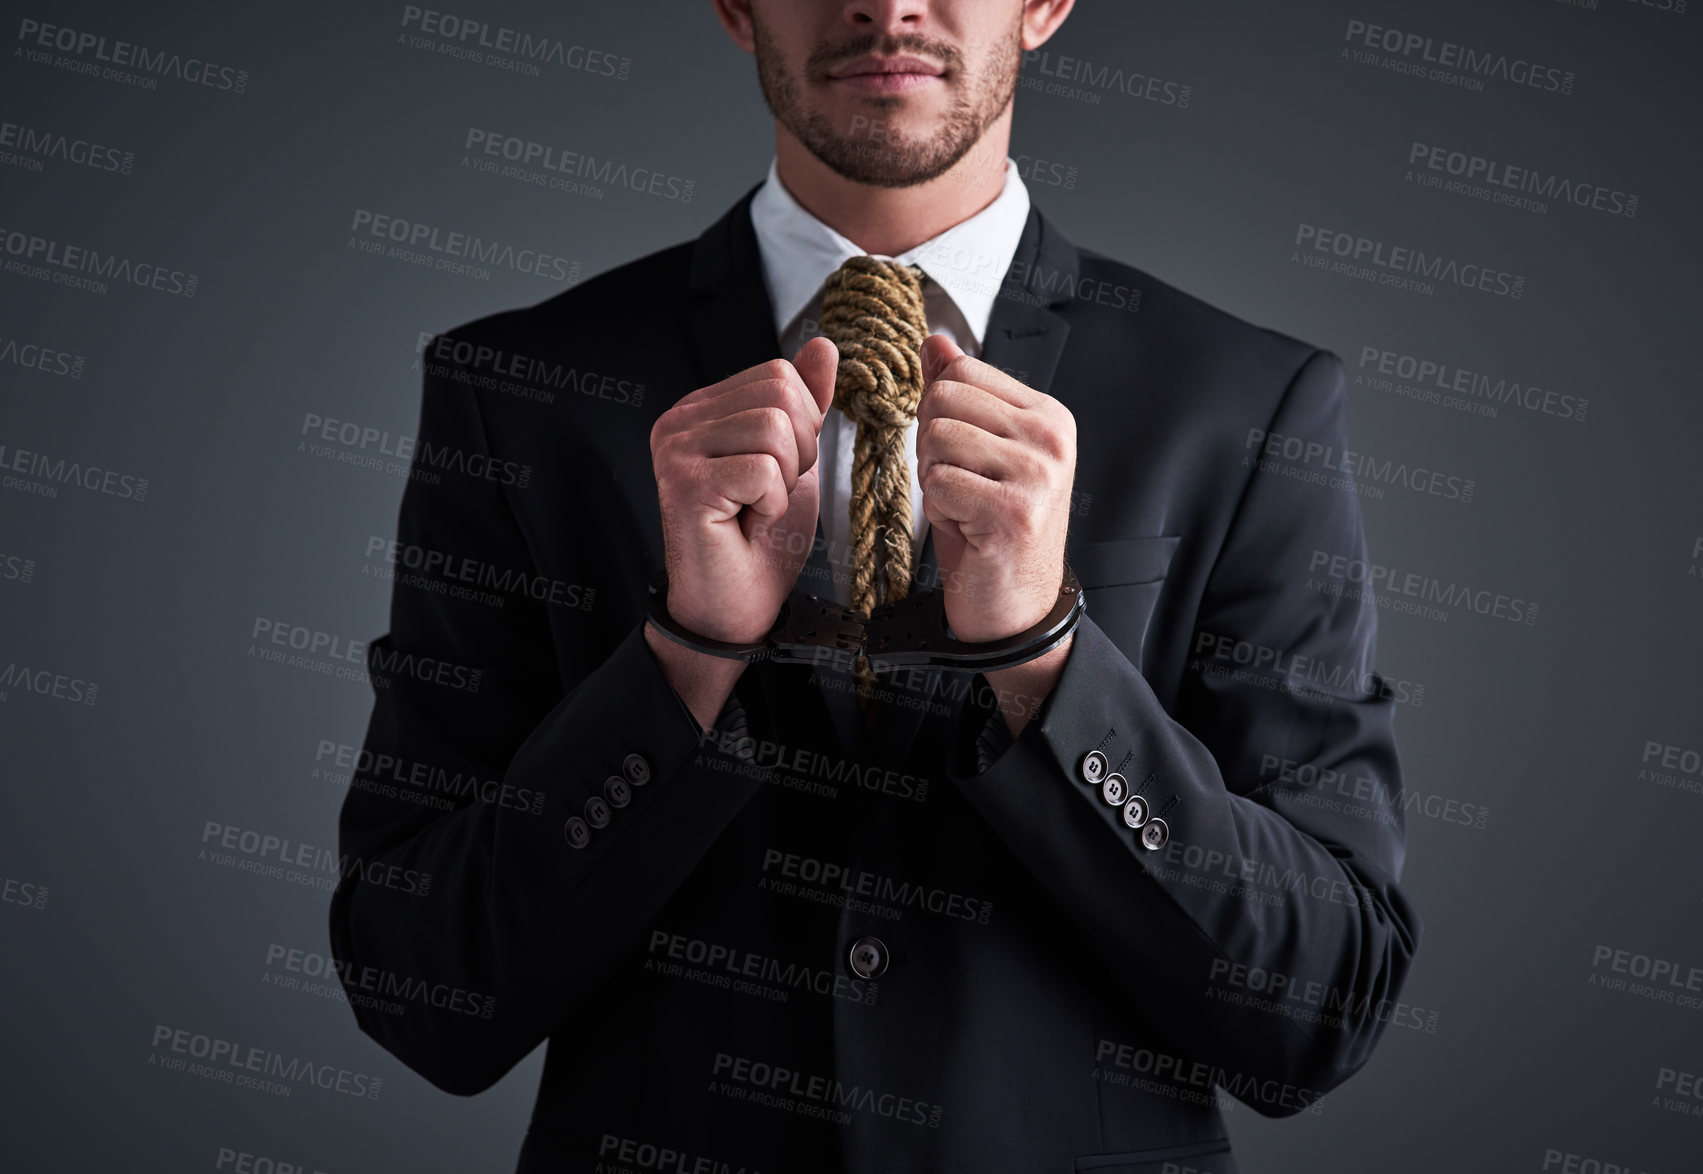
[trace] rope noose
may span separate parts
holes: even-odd
[[[820,330],[837,345],[839,356],[833,404],[857,425],[851,480],[852,585],[850,605],[869,614],[878,603],[897,601],[910,593],[912,570],[911,478],[905,458],[905,434],[916,415],[924,387],[920,347],[928,331],[919,268],[863,255],[849,259],[825,282]],[[860,695],[867,700],[874,685],[874,674],[860,657],[855,670]]]

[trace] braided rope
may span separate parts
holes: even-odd
[[[852,580],[851,605],[869,614],[878,603],[895,601],[909,595],[912,575],[911,475],[905,457],[905,433],[915,418],[924,387],[920,348],[928,329],[919,268],[868,256],[850,257],[824,284],[820,329],[840,350],[833,404],[857,425],[851,480]],[[856,672],[860,695],[866,698],[875,681],[866,661],[859,660]]]

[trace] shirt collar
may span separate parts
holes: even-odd
[[[917,265],[950,296],[980,346],[1004,278],[1013,259],[1030,209],[1030,199],[1014,161],[1007,155],[1004,186],[996,199],[982,210],[893,259]],[[777,337],[782,337],[820,290],[824,281],[846,260],[865,251],[802,207],[779,180],[776,161],[772,157],[766,180],[751,201],[751,216],[774,314]]]

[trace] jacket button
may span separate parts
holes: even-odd
[[[855,976],[866,979],[875,979],[885,972],[888,962],[888,949],[879,938],[872,936],[864,936],[853,943],[848,954],[849,967]]]
[[[618,775],[612,775],[606,778],[603,788],[605,798],[612,807],[621,808],[627,806],[631,799],[632,792],[627,780]]]
[[[1109,763],[1105,755],[1100,750],[1091,750],[1084,756],[1079,765],[1079,771],[1083,780],[1088,783],[1098,785],[1104,780],[1109,771]]]
[[[1169,835],[1168,826],[1162,818],[1154,817],[1147,821],[1141,830],[1141,840],[1144,847],[1150,850],[1156,850],[1163,847],[1168,841]]]
[[[588,845],[591,837],[591,830],[588,824],[578,816],[568,818],[564,826],[564,835],[569,845],[576,849],[582,849]]]
[[[1149,819],[1149,807],[1147,801],[1141,796],[1137,795],[1129,798],[1123,809],[1123,817],[1125,824],[1131,828],[1141,828]]]
[[[1107,804],[1115,806],[1122,805],[1127,797],[1127,781],[1121,773],[1114,772],[1105,776],[1102,786],[1102,797]]]
[[[600,829],[608,825],[611,813],[608,804],[600,797],[593,795],[587,799],[584,807],[585,819],[591,827]]]
[[[637,753],[630,753],[624,759],[622,765],[622,773],[628,782],[635,786],[642,786],[647,784],[651,777],[651,765],[645,757]]]

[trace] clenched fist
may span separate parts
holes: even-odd
[[[934,334],[922,343],[926,387],[918,411],[917,455],[924,510],[934,532],[935,553],[945,591],[945,611],[954,636],[969,642],[987,642],[1012,636],[1038,623],[1054,606],[1061,585],[1076,454],[1076,426],[1072,413],[1057,399],[1028,387],[992,365],[965,354],[949,337]],[[1061,675],[1075,638],[1073,634],[1062,645],[1025,664],[986,674],[1011,733],[1016,736],[1039,709]]]
[[[757,641],[768,633],[793,587],[814,541],[819,505],[818,437],[833,396],[839,351],[829,339],[816,337],[802,347],[793,361],[774,359],[684,396],[657,420],[649,437],[659,497],[669,587],[666,605],[671,616],[694,632],[727,642]]]
[[[946,614],[956,637],[982,643],[1011,636],[1041,621],[1055,604],[1061,584],[1076,453],[1076,429],[1073,414],[1057,399],[1029,388],[990,364],[967,355],[946,336],[933,335],[922,345],[926,386],[918,411],[917,454],[924,511],[933,528],[936,557],[946,586]]]

